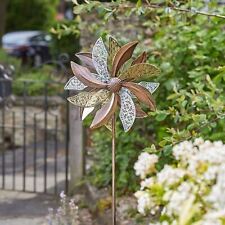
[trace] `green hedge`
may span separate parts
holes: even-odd
[[[20,30],[47,30],[51,26],[55,19],[58,1],[56,0],[11,0],[9,1],[8,2],[7,12],[6,23],[6,32]]]
[[[149,53],[149,62],[161,67],[161,76],[152,80],[160,82],[160,86],[154,95],[157,106],[157,111],[149,114],[151,116],[141,121],[136,120],[134,127],[128,134],[124,134],[121,127],[117,130],[118,134],[117,139],[117,154],[116,158],[117,166],[117,186],[120,193],[132,191],[136,188],[137,180],[134,174],[133,165],[142,149],[149,146],[146,150],[150,152],[154,152],[156,147],[161,150],[159,154],[160,158],[159,169],[167,162],[171,160],[171,145],[186,139],[190,139],[200,135],[206,139],[215,140],[221,139],[225,142],[225,106],[224,102],[225,96],[225,69],[224,65],[225,59],[225,35],[224,31],[225,27],[223,19],[189,15],[185,17],[182,15],[172,13],[168,15],[164,11],[159,11],[158,14],[143,11],[144,16],[139,17],[143,20],[143,28],[151,30],[151,35],[142,36],[138,36],[141,43],[137,53],[144,49]],[[94,132],[93,138],[94,146],[96,150],[96,163],[90,173],[91,179],[93,183],[100,187],[110,185],[111,179],[111,142],[110,133],[105,132],[103,128]],[[104,34],[104,27],[102,31]]]

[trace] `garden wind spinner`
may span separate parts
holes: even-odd
[[[145,52],[132,61],[132,55],[134,50],[138,43],[137,41],[131,42],[121,47],[114,38],[110,37],[109,40],[108,51],[106,48],[101,37],[96,42],[91,53],[79,53],[75,55],[81,60],[82,66],[74,62],[71,62],[71,66],[74,76],[69,80],[65,86],[65,90],[75,90],[81,92],[73,96],[68,97],[68,101],[75,105],[83,108],[82,120],[97,108],[97,110],[91,125],[91,128],[97,128],[104,125],[112,131],[112,215],[112,225],[116,224],[115,181],[115,112],[119,107],[119,117],[122,123],[125,132],[129,131],[133,124],[136,118],[142,118],[148,116],[141,108],[140,103],[144,103],[151,111],[155,110],[155,102],[151,94],[158,88],[159,83],[149,82],[145,81],[151,77],[160,73],[159,69],[153,65],[146,63],[147,56]]]

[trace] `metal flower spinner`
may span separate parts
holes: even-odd
[[[131,42],[121,47],[114,38],[110,37],[108,51],[107,50],[103,42],[102,37],[98,39],[93,48],[92,53],[79,53],[75,55],[80,59],[84,66],[79,65],[74,62],[71,62],[71,67],[75,76],[70,79],[65,86],[65,89],[70,90],[82,91],[74,96],[69,97],[68,100],[73,104],[84,108],[82,118],[83,119],[94,110],[95,107],[100,108],[96,113],[90,128],[96,128],[105,125],[109,128],[111,128],[111,122],[112,118],[118,106],[120,109],[119,116],[125,131],[128,131],[132,126],[136,118],[145,117],[146,113],[141,108],[139,103],[145,103],[151,110],[155,110],[155,103],[151,94],[158,88],[159,83],[148,82],[144,81],[150,77],[159,74],[159,69],[153,65],[146,63],[146,53],[144,52],[138,57],[131,62],[129,62],[132,56],[134,50],[138,43],[137,41]]]
[[[133,52],[138,43],[136,40],[122,46],[113,38],[109,37],[108,51],[101,38],[98,39],[93,47],[92,53],[77,53],[76,56],[81,60],[82,66],[74,62],[71,62],[71,66],[74,76],[69,80],[65,86],[65,90],[75,90],[81,92],[73,96],[69,97],[68,101],[75,105],[83,108],[82,120],[97,108],[97,111],[91,125],[91,128],[97,128],[104,125],[112,131],[112,209],[113,217],[112,224],[116,224],[115,187],[115,113],[118,107],[119,109],[119,116],[125,132],[129,131],[133,124],[136,118],[141,118],[147,116],[147,115],[141,108],[140,104],[144,103],[150,110],[155,110],[155,102],[151,94],[158,88],[159,83],[145,81],[153,76],[157,75],[161,72],[156,66],[146,63],[147,57],[146,52],[144,52],[135,59],[132,59]]]

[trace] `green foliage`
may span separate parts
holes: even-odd
[[[47,84],[48,95],[55,95],[62,92],[62,85],[55,83],[54,82],[51,75],[53,68],[50,66],[43,66],[45,67],[34,69],[27,69],[29,70],[24,69],[17,72],[16,75],[15,79],[13,81],[13,94],[20,96],[24,95],[24,90],[26,90],[26,94],[30,96],[34,96],[43,95],[45,94],[45,87]]]
[[[139,121],[135,126],[135,130],[130,132],[129,134],[125,133],[122,128],[120,123],[117,123],[117,131],[116,136],[117,140],[116,159],[116,171],[117,175],[116,178],[118,193],[121,194],[125,192],[129,192],[134,191],[137,183],[137,178],[134,173],[130,173],[133,169],[133,165],[137,159],[141,149],[148,145],[152,138],[152,128],[150,124],[146,133],[144,129],[147,119]],[[93,137],[92,137],[94,145],[96,161],[90,174],[91,179],[96,186],[101,187],[110,185],[111,179],[111,133],[104,128],[102,128],[97,131],[93,132]]]
[[[16,70],[20,67],[20,60],[14,57],[9,56],[4,50],[0,49],[0,64],[7,65],[12,65],[14,66]]]
[[[12,0],[8,1],[7,15],[6,22],[6,30],[7,32],[11,31],[22,30],[47,30],[51,25],[55,18],[56,12],[56,8],[58,1],[56,0],[34,0],[30,1],[24,0]]]
[[[149,145],[154,144],[148,151],[154,151],[155,147],[162,149],[159,153],[160,161],[158,165],[159,169],[163,167],[165,163],[170,163],[172,159],[171,155],[172,149],[172,145],[180,142],[184,140],[199,136],[211,140],[217,140],[221,139],[225,142],[225,103],[225,69],[224,65],[225,59],[225,28],[223,19],[203,16],[192,13],[184,14],[179,12],[173,11],[169,13],[165,9],[153,10],[143,6],[139,3],[134,7],[129,7],[117,0],[112,7],[108,6],[106,7],[98,2],[94,1],[89,4],[75,7],[76,13],[97,11],[99,16],[104,22],[100,24],[93,24],[88,28],[104,36],[111,32],[107,25],[108,21],[116,23],[118,16],[125,15],[137,15],[145,31],[144,35],[139,34],[140,45],[137,54],[143,49],[147,50],[149,57],[149,62],[158,66],[161,68],[161,75],[153,80],[160,82],[160,86],[154,95],[157,105],[157,111],[150,113],[148,118],[140,121],[137,120],[132,131],[127,134],[122,132],[121,128],[117,128],[117,184],[118,190],[125,192],[134,189],[136,185],[136,179],[132,170],[134,162],[136,161],[141,149]],[[111,172],[110,164],[111,152],[110,134],[100,130],[94,133],[93,140],[96,151],[96,159],[97,163],[91,172],[94,183],[100,186],[104,186],[110,184]],[[123,41],[127,39],[121,34],[117,38]],[[222,5],[219,10],[221,12],[225,11]],[[130,25],[132,30],[136,28]],[[199,6],[199,3],[192,6]]]
[[[53,43],[51,47],[52,51],[52,53],[55,57],[61,53],[65,53],[69,54],[70,58],[72,59],[74,58],[74,54],[75,52],[79,52],[80,48],[80,42],[79,38],[80,36],[80,32],[78,26],[79,22],[76,18],[76,20],[70,21],[64,21],[58,22],[51,28],[51,32],[53,36]]]

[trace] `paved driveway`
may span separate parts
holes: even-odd
[[[40,194],[26,193],[20,192],[4,191],[0,190],[0,225],[45,225],[47,224],[46,220],[46,216],[48,212],[48,207],[56,207],[57,202],[54,196]]]

